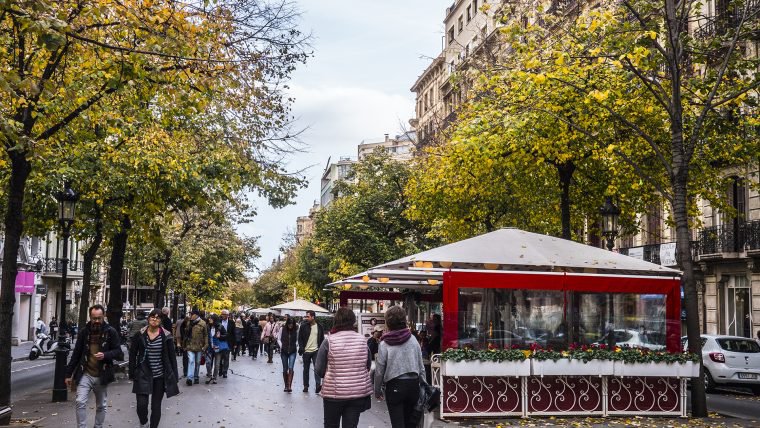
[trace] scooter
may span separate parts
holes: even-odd
[[[55,355],[56,350],[59,349],[59,341],[53,339],[49,336],[43,333],[38,333],[29,355],[29,360],[34,360],[42,356],[51,356]],[[66,336],[63,346],[70,350],[70,339]]]

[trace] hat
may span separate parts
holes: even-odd
[[[376,332],[381,332],[381,334],[384,330],[384,327],[381,325],[375,325],[375,327],[373,329],[373,333]]]

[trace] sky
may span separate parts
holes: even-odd
[[[294,204],[282,209],[273,209],[261,198],[251,196],[259,212],[253,222],[239,226],[238,231],[247,236],[258,236],[262,256],[257,262],[258,268],[265,268],[276,258],[285,235],[295,231],[297,216],[307,215],[314,202],[319,199],[321,175],[329,157],[334,161],[345,156],[357,157],[357,144],[366,139],[380,139],[385,134],[395,135],[408,128],[408,120],[414,117],[414,94],[409,90],[417,78],[440,52],[445,10],[454,0],[296,0],[302,11],[300,30],[312,34],[311,43],[314,55],[292,75],[290,94],[296,99],[293,108],[297,128],[304,129],[301,139],[305,146],[303,152],[292,155],[287,162],[290,172],[307,168],[304,174],[310,185],[300,191]]]

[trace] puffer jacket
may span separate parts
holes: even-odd
[[[372,386],[369,374],[370,357],[364,336],[354,331],[338,331],[325,338],[318,353],[315,365],[315,373],[323,378],[321,395],[325,398],[343,400],[367,397],[372,394]]]
[[[183,341],[184,346],[187,351],[194,352],[203,352],[209,345],[207,325],[202,319],[198,318],[197,320],[191,322],[190,332],[188,340]]]
[[[289,330],[284,326],[281,330],[280,336],[279,338],[281,346],[281,354],[286,355],[291,354],[297,352],[298,338],[298,329]]]
[[[130,347],[129,368],[129,378],[133,380],[133,385],[132,392],[136,394],[151,394],[153,389],[153,376],[147,356],[147,326],[138,334],[133,336],[132,343]],[[159,334],[161,335],[163,342],[163,349],[162,356],[164,376],[165,392],[167,398],[174,396],[179,394],[178,384],[178,371],[176,357],[176,352],[173,337],[170,332],[162,327]]]

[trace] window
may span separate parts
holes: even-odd
[[[458,29],[458,33],[460,33],[462,32],[464,28],[464,24],[463,15],[460,15],[458,19],[458,25],[459,25]]]
[[[467,9],[466,16],[467,14],[467,22],[469,23],[472,19],[472,4],[468,6]]]
[[[451,27],[448,31],[448,43],[449,45],[453,43],[454,41],[454,27]]]
[[[740,275],[731,276],[724,282],[725,286],[721,288],[720,298],[724,311],[724,316],[722,317],[723,333],[728,335],[748,337],[752,337],[752,333],[751,314],[752,310],[751,299],[751,290],[746,276]]]
[[[724,350],[732,352],[751,353],[760,353],[760,345],[756,341],[752,340],[733,339],[727,338],[722,339],[718,339],[716,340],[720,347]]]
[[[477,0],[473,0],[472,5],[473,13],[476,14],[478,13],[478,2]]]
[[[658,244],[662,242],[662,221],[663,214],[662,205],[658,203],[654,203],[648,208],[646,218],[645,245]]]

